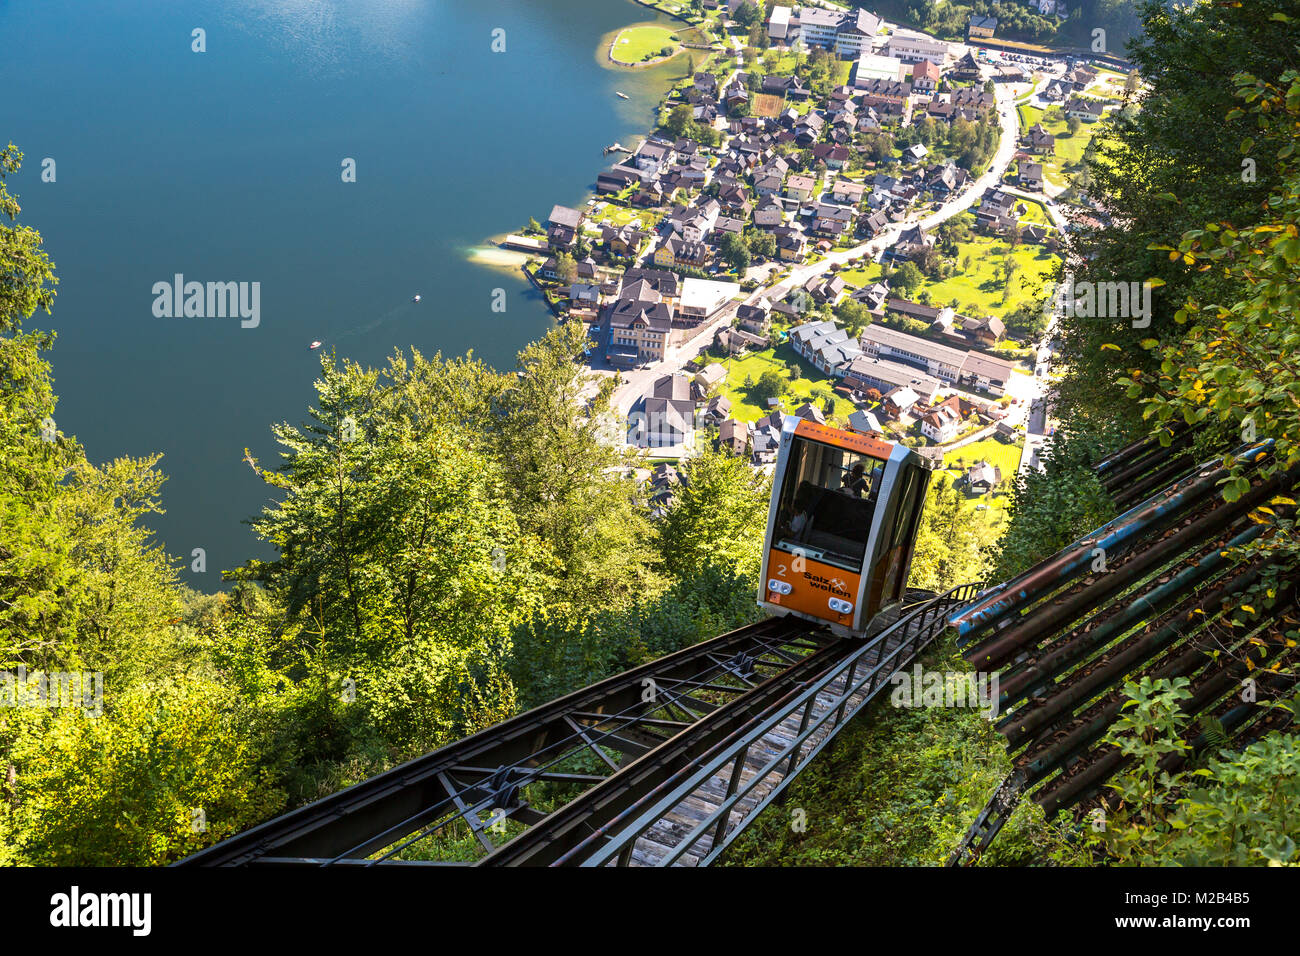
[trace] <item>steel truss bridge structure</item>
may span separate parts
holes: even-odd
[[[912,590],[893,622],[866,641],[846,641],[794,617],[769,619],[708,640],[591,685],[216,844],[176,864],[180,866],[283,866],[473,865],[708,866],[770,804],[781,799],[787,787],[843,727],[945,630],[949,615],[976,595],[970,583],[940,595]]]

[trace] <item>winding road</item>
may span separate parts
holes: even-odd
[[[998,147],[986,171],[930,214],[916,214],[890,226],[871,239],[853,247],[832,252],[816,262],[793,269],[789,275],[775,283],[759,287],[742,300],[730,303],[708,322],[704,330],[687,345],[676,350],[671,357],[648,368],[638,368],[622,373],[622,382],[613,394],[612,403],[619,414],[627,416],[649,391],[654,380],[679,371],[707,348],[720,328],[730,325],[736,309],[740,304],[753,304],[763,297],[778,301],[812,278],[829,273],[834,265],[840,266],[865,255],[873,258],[895,243],[903,232],[919,224],[929,232],[944,221],[971,208],[990,187],[1001,186],[1001,180],[1018,148],[1019,126],[1015,101],[1034,89],[1033,83],[995,85],[995,99],[1001,134]],[[1057,209],[1046,197],[1003,186],[1010,193],[1042,202],[1058,229],[1065,223]],[[1040,388],[1047,382],[1045,376],[1033,380]]]

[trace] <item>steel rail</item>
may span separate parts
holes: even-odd
[[[670,866],[693,849],[711,830],[715,836],[709,850],[698,861],[703,866],[715,860],[760,812],[777,799],[803,768],[835,737],[839,729],[869,703],[894,674],[911,662],[948,625],[943,615],[952,606],[968,599],[978,587],[967,583],[949,591],[905,615],[803,689],[793,700],[777,702],[764,716],[722,742],[691,772],[689,767],[679,772],[680,782],[612,836],[596,833],[557,861],[557,865],[577,862],[583,866],[604,866],[616,861],[625,863],[635,842],[706,782],[731,767],[727,796],[672,849],[657,865]],[[750,750],[786,720],[802,710],[799,733],[765,762],[742,787],[739,781]],[[736,822],[730,819],[735,806],[780,770],[782,763],[786,766],[775,786],[747,813]],[[822,693],[842,679],[844,686],[815,718],[812,712]],[[828,732],[805,750],[804,745],[834,716]],[[914,627],[890,652],[883,653],[889,639]],[[854,678],[860,665],[874,653],[876,658],[860,679]],[[636,804],[643,807],[653,794]],[[619,816],[626,819],[635,806]],[[603,845],[592,846],[603,838]]]
[[[654,750],[632,762],[550,815],[544,827],[536,827],[520,835],[477,863],[481,866],[547,865],[566,853],[571,846],[583,842],[589,833],[601,831],[608,819],[618,819],[623,808],[664,785],[664,781],[689,768],[719,741],[745,727],[767,710],[772,701],[792,694],[856,649],[854,643],[839,639],[785,671],[770,678],[749,694],[727,703]]]
[[[443,776],[468,766],[508,768],[563,748],[589,747],[589,742],[564,721],[570,714],[602,713],[605,722],[624,720],[625,724],[604,736],[605,740],[638,721],[627,712],[641,708],[648,716],[663,706],[642,701],[643,681],[650,678],[670,689],[675,681],[728,672],[709,655],[732,659],[739,650],[761,658],[786,643],[815,650],[825,643],[816,641],[804,623],[786,619],[769,619],[735,630],[649,662],[576,691],[236,835],[172,865],[183,866],[247,865],[265,857],[282,863],[296,858],[311,866],[315,861],[340,862],[343,857],[365,856],[390,846],[397,838],[432,823],[455,797],[482,784],[480,779],[447,794]],[[772,653],[777,660],[759,662],[782,671],[789,666],[786,654]],[[497,795],[489,793],[457,814],[463,818]],[[744,697],[750,690],[738,686],[733,692]],[[442,820],[435,830],[452,821]]]

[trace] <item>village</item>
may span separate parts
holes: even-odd
[[[661,107],[659,128],[633,149],[610,147],[620,158],[596,177],[596,196],[582,209],[560,206],[502,245],[533,254],[525,271],[562,320],[586,323],[592,371],[615,377],[620,441],[645,450],[643,475],[661,506],[680,479],[674,464],[707,442],[770,470],[786,413],[903,442],[935,461],[968,496],[990,502],[1017,470],[1038,466],[1037,449],[1053,428],[1044,396],[1050,379],[1052,314],[1043,305],[1060,266],[1061,232],[1106,216],[1086,195],[1085,155],[1095,125],[1133,86],[1126,74],[1104,63],[1013,53],[981,45],[996,36],[996,18],[971,16],[966,44],[948,42],[888,23],[866,10],[827,5],[774,6],[765,23],[750,0],[706,0],[691,5],[717,36],[702,69],[691,68]]]

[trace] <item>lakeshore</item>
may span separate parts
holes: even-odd
[[[518,231],[531,215],[544,219],[552,196],[575,200],[589,188],[608,142],[636,144],[675,67],[615,71],[594,53],[604,35],[652,15],[629,0],[504,0],[486,10],[467,5],[373,5],[343,2],[327,21],[297,8],[235,0],[212,9],[196,0],[144,0],[122,7],[53,0],[43,5],[0,9],[0,31],[23,38],[1,67],[10,92],[7,136],[27,153],[22,169],[8,181],[30,219],[39,221],[61,279],[54,313],[32,324],[57,331],[58,428],[82,442],[93,461],[161,452],[166,513],[148,520],[167,552],[186,556],[181,580],[204,592],[222,588],[221,571],[271,554],[242,523],[268,503],[268,489],[241,459],[246,445],[256,461],[277,459],[271,422],[304,420],[323,356],[381,368],[396,349],[474,355],[502,369],[553,320],[514,256],[504,256],[485,239]],[[197,281],[259,282],[260,325],[241,329],[240,319],[155,318],[151,288],[179,272]],[[188,29],[196,23],[208,28],[209,53],[191,52]],[[63,26],[75,21],[103,42],[85,48]],[[508,29],[506,53],[493,53],[489,40],[497,26]],[[42,158],[57,159],[57,182],[42,182]],[[189,555],[197,547],[206,552],[206,572],[192,571]],[[446,148],[450,130],[471,131],[459,149]],[[341,179],[341,162],[355,159],[356,181]],[[546,96],[524,98],[540,76],[545,76]],[[492,311],[496,289],[505,290],[505,312]]]
[[[865,12],[803,12],[813,47],[788,34],[789,8],[777,7],[763,37],[720,16],[696,26],[712,41],[654,109],[651,132],[597,177],[595,194],[574,206],[554,205],[547,220],[501,240],[560,321],[581,321],[588,329],[590,370],[620,377],[613,405],[630,423],[660,420],[629,431],[627,444],[668,460],[689,456],[702,438],[770,468],[782,414],[874,433],[929,451],[965,481],[963,446],[978,447],[984,456],[970,471],[989,490],[1029,463],[1046,421],[1036,419],[1031,442],[1026,432],[1048,379],[1050,321],[1031,306],[1059,265],[1065,218],[1054,201],[1089,137],[1065,123],[1064,114],[1098,117],[1108,108],[1114,79],[1100,69],[917,36]],[[1053,147],[1059,142],[1062,155],[1051,183],[1042,174]],[[860,44],[852,56],[837,49],[842,41]],[[1070,91],[1095,90],[1091,99],[1067,98]],[[1040,115],[1055,133],[1025,120]]]
[[[640,69],[663,64],[680,54],[684,50],[681,35],[672,29],[655,22],[646,22],[628,26],[617,31],[609,42],[607,58],[612,63],[623,68]],[[662,49],[671,49],[671,53],[663,54]]]

